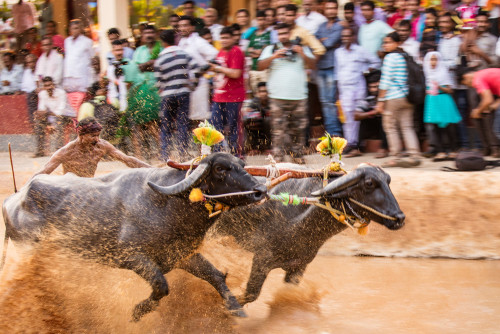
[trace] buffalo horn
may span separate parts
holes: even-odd
[[[169,186],[160,186],[148,181],[148,184],[153,190],[159,193],[166,195],[176,195],[184,192],[188,190],[193,187],[197,186],[210,171],[210,165],[207,163],[201,163],[188,177],[176,184]]]
[[[363,174],[363,170],[359,168],[335,180],[329,184],[324,188],[310,194],[317,197],[322,196],[328,194],[333,194],[337,192],[341,191],[357,183],[362,178]]]

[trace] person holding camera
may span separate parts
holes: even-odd
[[[110,64],[107,69],[107,77],[109,81],[108,88],[108,92],[107,96],[110,102],[122,112],[124,112],[127,108],[127,84],[125,81],[125,73],[126,67],[129,63],[131,59],[124,58],[124,51],[123,40],[117,39],[112,42],[112,51],[113,57]]]
[[[309,120],[306,108],[308,98],[306,69],[315,67],[315,58],[310,49],[297,44],[293,44],[290,38],[290,27],[285,23],[275,26],[278,33],[279,43],[266,47],[260,56],[258,66],[259,70],[269,69],[268,90],[271,101],[271,117],[272,151],[276,161],[282,161],[284,154],[291,153],[296,163],[303,163],[303,149],[306,144],[306,131]]]
[[[215,128],[222,132],[227,125],[229,128],[229,133],[227,137],[227,143],[232,154],[242,155],[242,144],[239,140],[239,116],[242,104],[245,98],[244,72],[245,62],[245,57],[243,51],[236,45],[236,41],[233,35],[233,29],[230,27],[226,27],[221,30],[220,36],[220,40],[222,48],[215,59],[215,62],[211,63],[211,70],[215,72],[213,101],[211,109],[212,114],[211,121]]]

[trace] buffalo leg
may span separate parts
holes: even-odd
[[[122,268],[132,270],[149,283],[152,289],[152,292],[150,296],[135,306],[133,313],[133,321],[137,322],[146,314],[154,310],[158,306],[160,299],[168,294],[168,284],[162,272],[158,266],[145,255],[140,254],[131,257],[124,261],[120,266]]]
[[[249,279],[247,283],[245,294],[241,297],[238,298],[239,304],[244,305],[250,303],[256,300],[260,294],[263,285],[266,278],[269,273],[273,268],[266,262],[268,261],[262,261],[258,259],[254,258],[252,265],[251,273]]]
[[[247,317],[241,306],[229,289],[226,284],[226,276],[212,265],[208,260],[198,253],[193,254],[186,262],[182,263],[179,267],[193,275],[206,281],[214,287],[224,300],[226,307],[233,315],[241,317]]]

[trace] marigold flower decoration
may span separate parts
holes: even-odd
[[[324,137],[320,138],[321,142],[316,147],[317,151],[324,156],[333,157],[337,153],[340,161],[341,155],[343,151],[347,144],[347,140],[343,138],[339,137],[333,137],[328,133],[326,132]]]
[[[194,135],[193,138],[195,143],[204,145],[208,146],[212,146],[224,140],[224,135],[220,132],[215,129],[214,126],[207,121],[206,121],[199,124],[199,127],[193,130]]]

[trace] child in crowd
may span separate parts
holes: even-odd
[[[427,53],[431,51],[437,51],[439,39],[439,33],[437,25],[437,21],[438,15],[437,11],[433,8],[427,8],[425,12],[425,27],[422,36],[422,40],[420,46],[420,57],[424,58]]]
[[[454,157],[453,151],[456,150],[456,124],[461,121],[461,116],[451,95],[453,91],[450,87],[453,83],[452,80],[439,52],[428,52],[424,59],[424,71],[426,79],[427,93],[425,100],[424,115],[424,122],[426,125],[431,146],[436,154],[434,161],[442,161]]]
[[[386,137],[382,125],[382,116],[374,109],[377,103],[378,89],[381,74],[380,70],[374,70],[369,72],[365,73],[365,77],[368,89],[368,94],[366,98],[358,103],[355,110],[354,118],[356,121],[360,121],[359,138],[359,145],[366,150],[366,140],[371,139],[382,140],[381,147],[377,153],[376,158],[383,158],[388,156],[388,146]]]

